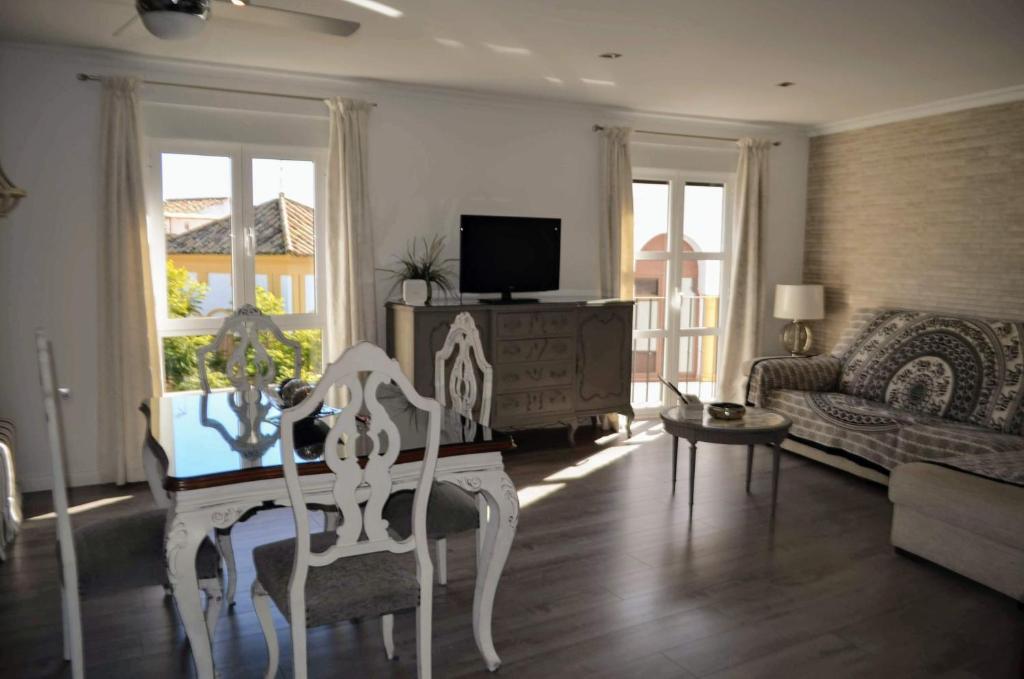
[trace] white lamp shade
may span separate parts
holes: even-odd
[[[776,286],[775,294],[774,317],[789,320],[816,320],[824,318],[824,293],[822,285],[793,285],[781,284]]]

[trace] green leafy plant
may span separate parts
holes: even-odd
[[[200,389],[197,349],[213,341],[213,335],[167,336],[163,340],[165,388],[168,392]],[[172,318],[180,318],[201,316],[202,304],[208,291],[207,286],[192,279],[186,270],[169,260],[167,266],[168,313]],[[314,384],[319,380],[322,361],[322,341],[320,329],[285,331],[286,336],[300,343],[302,352],[302,379]],[[279,342],[270,333],[260,338],[275,364],[277,382],[292,377],[293,355],[290,349]],[[231,385],[225,373],[227,360],[231,347],[229,343],[211,354],[207,367],[208,382],[213,389]],[[256,306],[266,314],[279,315],[284,313],[284,300],[261,287],[256,288]]]
[[[436,285],[440,290],[450,295],[455,291],[455,274],[450,265],[456,258],[444,258],[445,240],[444,235],[434,235],[429,241],[426,237],[410,240],[404,255],[395,257],[395,267],[385,270],[395,281],[388,295],[392,295],[405,280],[422,279],[428,283],[427,301],[431,301],[432,285]]]

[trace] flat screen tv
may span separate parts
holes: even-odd
[[[460,230],[460,291],[467,293],[501,293],[501,298],[481,300],[487,302],[500,302],[507,303],[536,301],[512,297],[512,292],[529,292],[554,290],[559,289],[561,220],[556,218],[534,218],[474,215],[462,215]]]

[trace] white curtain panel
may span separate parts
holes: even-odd
[[[102,152],[103,156],[103,214],[100,226],[99,259],[99,332],[98,451],[102,478],[113,478],[120,484],[144,479],[141,451],[146,425],[138,409],[143,400],[159,391],[159,370],[155,363],[158,353],[146,222],[140,108],[137,78],[111,77],[103,80]]]
[[[626,127],[606,127],[600,131],[600,184],[601,200],[599,246],[601,295],[611,299],[617,297],[633,298],[633,216],[632,171],[629,143],[631,129]]]
[[[742,403],[744,395],[744,366],[756,355],[763,301],[760,236],[767,192],[768,156],[771,143],[765,140],[743,138],[738,141],[740,153],[736,176],[736,186],[734,210],[732,269],[719,372],[718,394],[720,399]]]
[[[330,115],[330,128],[327,176],[327,248],[328,292],[325,346],[327,361],[333,361],[347,348],[360,341],[376,342],[375,258],[368,188],[368,116],[372,106],[367,102],[337,97],[326,101]]]

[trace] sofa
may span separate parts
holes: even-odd
[[[778,411],[794,421],[785,449],[889,486],[889,496],[894,505],[892,544],[1024,601],[1024,322],[990,320],[902,309],[865,309],[857,312],[831,353],[808,357],[775,357],[756,360],[751,364],[747,388],[747,404]]]

